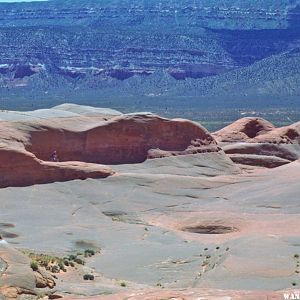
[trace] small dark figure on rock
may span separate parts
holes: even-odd
[[[55,149],[51,155],[50,160],[53,162],[58,162],[59,161],[57,152]]]

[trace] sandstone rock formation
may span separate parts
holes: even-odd
[[[59,274],[54,294],[73,299],[82,295],[82,299],[102,299],[123,299],[127,297],[134,299],[155,299],[161,297],[191,299],[195,296],[210,299],[229,297],[233,299],[264,299],[268,296],[281,299],[283,292],[272,292],[291,288],[300,282],[295,254],[299,254],[299,192],[300,160],[274,169],[264,169],[250,175],[237,173],[229,159],[225,163],[221,153],[198,154],[151,159],[139,164],[117,166],[118,176],[112,176],[102,180],[73,181],[18,188],[0,189],[1,204],[4,209],[0,210],[0,219],[6,222],[13,222],[16,226],[5,230],[11,233],[18,233],[17,237],[7,239],[21,248],[36,249],[40,254],[46,251],[66,255],[72,251],[82,251],[82,247],[101,247],[101,252],[85,264],[84,269],[92,270],[95,277],[94,281],[85,282],[82,278],[83,273],[77,274],[70,272]],[[125,281],[126,287],[120,286]]]
[[[121,300],[125,299],[132,300],[152,300],[157,299],[190,300],[200,299],[211,300],[228,300],[226,299],[235,300],[264,300],[269,298],[273,300],[282,300],[283,292],[258,292],[248,291],[240,290],[242,291],[227,290],[205,289],[192,289],[170,290],[166,290],[152,289],[154,290],[135,291],[131,291],[128,293],[122,293],[108,296],[104,296],[90,297],[89,300]],[[66,297],[65,300],[82,300],[87,298],[78,298]]]
[[[0,183],[0,187],[19,186],[25,186],[34,184],[49,183],[57,181],[62,181],[78,179],[95,178],[104,178],[113,174],[114,173],[111,168],[105,166],[80,162],[63,162],[59,163],[55,162],[46,162],[36,158],[33,154],[24,150],[18,150],[7,147],[7,148],[0,148],[0,168],[1,174]]]
[[[219,143],[200,125],[186,120],[170,120],[146,113],[122,115],[69,106],[29,113],[0,112],[1,123],[0,176],[3,186],[12,186],[1,190],[0,233],[13,247],[63,257],[89,249],[96,249],[95,256],[86,259],[86,263],[58,273],[51,297],[94,299],[158,299],[163,298],[194,299],[201,297],[206,299],[281,299],[284,291],[290,291],[300,284],[300,249],[299,195],[300,161],[297,155],[298,143],[296,134],[285,137],[278,131],[289,133],[289,127],[297,131],[297,124],[279,129],[262,120],[254,121],[253,131],[244,130],[248,121],[236,132],[234,140],[225,142],[216,134]],[[3,254],[0,240],[0,296],[18,297],[20,293],[36,293],[37,288],[50,289],[55,283],[45,274],[32,272],[27,258]],[[237,162],[274,167],[284,163],[288,164],[271,169],[247,167],[252,173],[243,172],[230,158]],[[56,149],[60,162],[49,161],[51,152]],[[92,274],[94,280],[84,280],[85,274]],[[88,178],[83,181],[66,181],[72,178]],[[278,143],[269,142],[268,136],[278,139]],[[31,184],[43,182],[54,182],[50,184]],[[100,164],[113,164],[112,168]],[[219,147],[224,147],[227,155]],[[18,267],[13,270],[14,262]]]
[[[53,277],[45,272],[41,274],[39,271],[35,272],[30,268],[30,259],[9,245],[6,241],[2,240],[0,243],[0,296],[3,295],[7,299],[15,299],[22,295],[37,295],[37,288],[44,288],[53,289],[55,286],[55,282]]]
[[[293,142],[300,143],[300,122],[288,126],[277,128],[271,123],[261,118],[250,117],[246,117],[239,120],[214,133],[213,136],[220,142],[254,142],[277,143],[284,144],[295,143]]]
[[[277,128],[269,122],[261,118],[243,118],[216,132],[213,135],[226,153],[234,161],[238,163],[271,168],[279,166],[290,162],[296,160],[300,157],[300,122],[285,127]]]
[[[111,164],[118,164],[142,162],[147,159],[149,150],[154,149],[159,149],[165,151],[176,151],[184,153],[191,148],[215,151],[219,151],[215,141],[205,129],[199,125],[190,121],[177,119],[171,120],[166,119],[150,114],[132,114],[115,117],[107,121],[102,121],[95,125],[83,130],[79,128],[74,128],[74,123],[81,121],[75,118],[66,126],[56,126],[60,123],[54,120],[50,120],[39,124],[39,128],[35,128],[34,124],[28,125],[32,127],[27,130],[28,138],[24,143],[24,147],[30,152],[34,154],[41,159],[45,160],[49,159],[49,155],[53,149],[57,150],[61,161],[81,161],[94,163]],[[43,139],[46,143],[40,143]]]
[[[253,166],[257,166],[269,168],[274,168],[287,164],[291,162],[290,160],[281,158],[279,157],[267,155],[247,154],[228,154],[228,155],[232,161],[238,164],[248,165]]]
[[[214,133],[214,135],[218,141],[226,142],[241,141],[248,141],[249,139],[253,139],[260,135],[264,134],[275,129],[274,125],[267,121],[261,118],[256,118],[246,117],[248,118],[243,118],[239,120]]]
[[[107,118],[115,116],[120,116],[122,113],[116,110],[111,109],[107,108],[98,108],[89,106],[79,105],[71,103],[65,103],[60,105],[53,107],[53,110],[60,110],[66,112],[70,112],[76,114],[87,116],[96,116],[98,117],[103,116],[103,118]]]
[[[0,187],[13,186],[24,186],[32,184],[76,179],[97,178],[106,177],[114,173],[109,167],[105,167],[98,164],[119,164],[144,162],[147,158],[162,157],[173,155],[192,154],[207,152],[219,152],[220,150],[215,141],[208,131],[199,125],[190,121],[179,119],[169,120],[148,113],[121,115],[116,111],[83,107],[71,105],[63,105],[52,110],[43,110],[38,113],[44,117],[37,118],[38,112],[24,113],[19,115],[15,113],[2,113],[2,119],[10,119],[10,121],[1,121],[0,142],[0,168],[1,172]],[[60,162],[49,162],[52,152],[57,151]]]

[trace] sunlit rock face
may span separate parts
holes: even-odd
[[[0,168],[1,172],[0,187],[15,186],[25,186],[33,184],[91,178],[105,178],[116,173],[109,167],[100,164],[110,165],[140,163],[152,158],[160,158],[183,155],[191,155],[205,153],[217,153],[222,152],[214,139],[208,131],[200,125],[191,121],[182,119],[166,119],[150,113],[137,113],[124,115],[114,110],[79,106],[68,104],[64,104],[52,109],[29,112],[15,112],[5,111],[0,114]]]
[[[249,117],[247,118],[243,118],[212,134],[232,160],[238,163],[249,165],[260,166],[272,168],[280,166],[299,159],[300,155],[300,124],[299,122],[286,126],[277,128],[271,123],[261,118]]]

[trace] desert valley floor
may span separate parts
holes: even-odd
[[[180,119],[166,119],[150,113],[123,114],[113,110],[65,104],[50,109],[28,112],[0,111],[0,234],[3,238],[0,242],[0,295],[4,299],[82,299],[283,299],[283,291],[296,291],[300,284],[300,122],[279,128],[260,118],[244,118],[215,133],[210,133],[198,123]],[[40,264],[40,258],[46,254],[51,258],[49,263],[33,268],[31,261],[35,258]],[[57,151],[59,162],[50,160],[52,151]],[[86,274],[93,276],[93,280],[83,280]]]

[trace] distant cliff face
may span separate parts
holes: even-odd
[[[247,82],[242,95],[261,96],[299,96],[299,87],[293,84],[299,74],[297,66],[289,64],[291,60],[299,62],[300,34],[300,13],[298,0],[246,1],[208,1],[190,0],[156,1],[118,0],[104,1],[64,1],[54,0],[49,2],[29,3],[0,4],[0,87],[2,91],[2,100],[25,93],[41,97],[54,93],[57,97],[76,96],[74,89],[83,94],[87,92],[118,97],[125,95],[136,97],[205,96],[209,98],[221,98],[227,95],[239,95],[239,86]],[[282,86],[287,72],[291,72],[292,84],[283,93]],[[258,74],[252,64],[259,62],[270,71],[265,74]],[[267,82],[277,82],[274,86],[267,88],[251,82],[252,78],[258,78],[260,83]],[[277,65],[267,59],[274,56],[278,61]],[[274,73],[279,76],[273,78]]]

